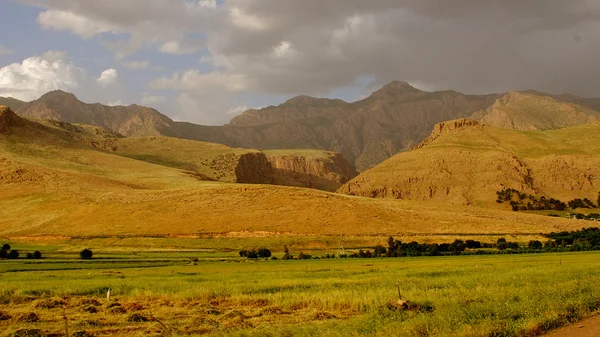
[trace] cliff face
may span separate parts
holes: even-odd
[[[327,152],[325,157],[316,157],[292,155],[269,155],[268,159],[273,169],[274,179],[274,183],[280,185],[314,188],[329,191],[335,191],[345,183],[357,175],[354,166],[338,153]]]
[[[432,133],[422,142],[411,150],[419,149],[433,142],[440,137],[444,135],[456,131],[454,130],[469,128],[477,128],[482,126],[476,121],[471,119],[463,118],[465,119],[461,119],[443,122],[437,123],[434,127]]]
[[[335,191],[352,178],[356,176],[356,172],[352,164],[343,158],[340,154],[327,152],[320,156],[310,156],[299,154],[277,154],[258,152],[240,154],[235,170],[236,182],[241,183],[266,184],[312,188],[329,191]]]
[[[237,165],[235,168],[236,183],[265,184],[273,184],[274,180],[273,175],[273,170],[265,154],[261,152],[257,152],[253,153],[248,153],[240,155]]]

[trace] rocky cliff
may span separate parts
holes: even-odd
[[[356,171],[353,165],[349,162],[339,153],[327,152],[323,152],[321,156],[314,156],[271,153],[267,151],[267,158],[273,170],[274,183],[280,185],[304,187],[314,188],[329,191],[335,191],[345,183],[357,175]]]

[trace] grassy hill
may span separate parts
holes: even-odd
[[[3,107],[0,117],[0,236],[34,236],[39,235],[62,236],[167,235],[194,235],[200,233],[237,233],[241,236],[261,233],[271,235],[320,235],[329,234],[384,235],[392,233],[487,233],[536,233],[578,228],[582,225],[575,221],[478,208],[433,207],[419,203],[369,199],[329,193],[316,190],[268,185],[250,185],[208,181],[202,175],[190,173],[191,165],[202,165],[207,160],[195,156],[203,153],[179,140],[156,138],[130,140],[107,138],[100,129],[71,125],[67,128],[83,128],[82,133],[99,134],[93,138],[81,136],[79,132],[65,129],[65,125],[44,125],[20,118]],[[177,146],[183,146],[190,154],[184,158],[177,155],[161,155]],[[218,156],[227,148],[215,145],[209,145],[208,153]],[[146,158],[134,158],[138,148],[145,148]],[[201,148],[203,143],[189,142]]]
[[[530,194],[558,198],[565,200],[585,197],[596,200],[600,187],[600,123],[547,131],[522,131],[483,126],[468,120],[459,120],[439,124],[427,140],[413,151],[398,154],[374,168],[363,173],[340,189],[344,194],[414,200],[431,200],[454,204],[492,206],[497,198],[495,192],[504,188],[512,188]]]
[[[600,112],[588,108],[578,104],[561,101],[549,96],[542,94],[536,94],[525,92],[511,92],[501,97],[490,107],[473,115],[473,119],[487,125],[504,128],[520,130],[547,130],[558,129],[573,126],[599,122],[600,120]]]

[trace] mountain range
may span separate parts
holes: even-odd
[[[365,99],[351,103],[336,99],[315,98],[307,96],[297,96],[277,106],[249,110],[234,118],[225,126],[205,126],[184,122],[176,122],[154,109],[136,105],[111,107],[99,104],[87,104],[78,100],[74,95],[60,91],[49,92],[38,99],[28,103],[4,99],[0,101],[13,108],[19,115],[32,119],[50,119],[71,123],[89,124],[106,128],[128,137],[167,136],[222,144],[233,147],[263,149],[318,149],[338,152],[354,164],[360,172],[376,165],[399,152],[403,152],[417,145],[427,137],[436,123],[463,118],[471,118],[487,125],[520,130],[547,130],[591,123],[600,120],[600,99],[584,98],[572,95],[552,95],[534,91],[512,92],[502,94],[468,95],[453,91],[426,92],[415,88],[406,82],[394,81],[384,86]]]

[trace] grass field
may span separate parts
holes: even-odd
[[[74,256],[53,257],[33,263],[25,260],[0,262],[2,314],[11,319],[0,321],[0,331],[9,335],[20,329],[38,329],[46,334],[64,332],[63,305],[71,334],[86,332],[93,336],[123,335],[138,336],[230,335],[237,336],[470,336],[530,336],[588,317],[600,308],[600,253],[588,253],[494,256],[479,256],[288,261],[247,261],[227,257],[219,261],[202,257],[194,264],[187,253],[135,256],[128,254],[107,254],[91,261],[72,260]],[[399,310],[387,304],[398,299],[397,283],[401,289],[403,298],[425,307],[432,306],[434,311]],[[111,301],[106,301],[106,291],[111,288]],[[28,322],[35,315],[39,321]]]

